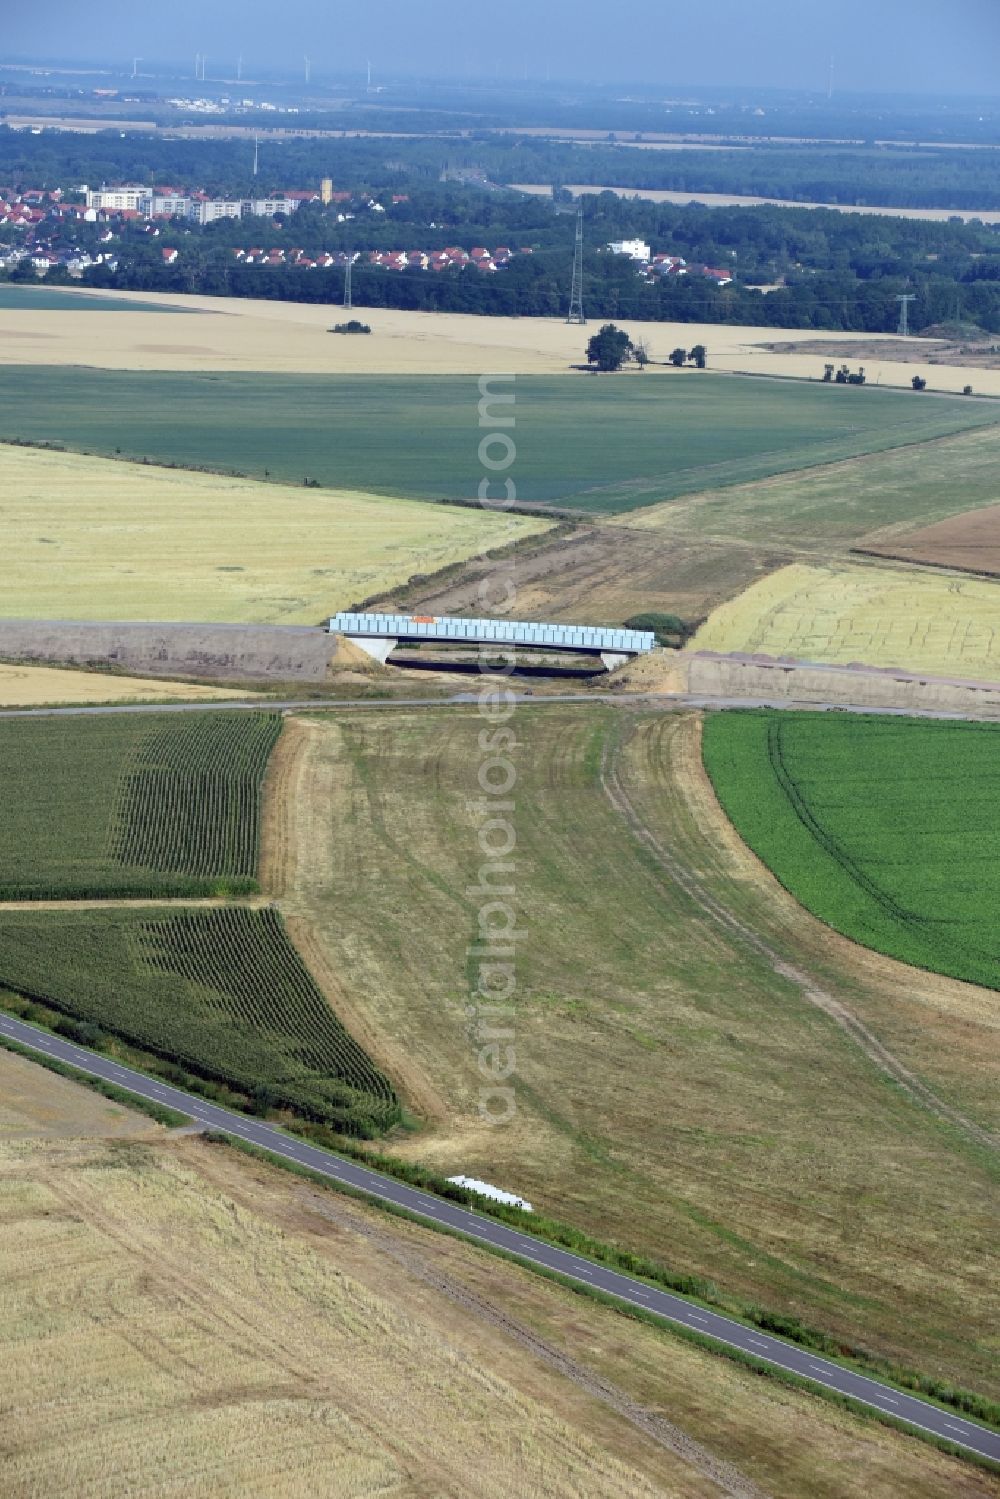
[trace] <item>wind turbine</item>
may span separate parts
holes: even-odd
[[[304,66],[305,82],[308,86],[310,82],[311,74],[311,60],[308,56],[304,56]]]
[[[133,57],[133,66],[131,75],[132,79],[136,79],[138,75],[138,63],[144,59],[137,57]]]
[[[243,56],[241,53],[238,57],[237,62],[236,77],[237,81],[242,81]]]

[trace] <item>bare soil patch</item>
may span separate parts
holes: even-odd
[[[974,510],[910,532],[902,532],[885,541],[874,539],[860,542],[854,550],[860,553],[893,560],[958,570],[989,576],[1000,575],[1000,504]],[[1000,480],[996,488],[1000,494]]]
[[[489,612],[502,615],[614,625],[638,612],[649,610],[675,613],[696,621],[764,574],[790,560],[792,552],[777,552],[765,545],[748,545],[735,540],[685,539],[610,523],[577,527],[516,553],[512,574],[516,589],[515,610],[505,596],[505,570],[497,583],[497,570],[475,559],[451,571],[443,582],[411,585],[409,589],[392,591],[392,599],[422,612],[443,613]],[[482,596],[480,583],[493,577],[498,597]]]
[[[831,335],[827,338],[818,338],[804,341],[763,343],[760,348],[777,355],[814,355],[820,358],[844,360],[852,364],[875,360],[906,364],[917,364],[963,368],[1000,369],[1000,341],[990,340],[960,343],[922,337],[899,338],[883,337],[855,337],[849,340]]]

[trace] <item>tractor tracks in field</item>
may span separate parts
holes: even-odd
[[[779,950],[733,912],[708,887],[703,879],[668,849],[636,809],[620,775],[621,727],[606,736],[600,767],[600,783],[607,800],[635,838],[653,858],[661,871],[687,895],[709,921],[742,947],[748,948],[767,963],[775,975],[797,986],[804,999],[832,1019],[883,1074],[906,1093],[914,1103],[950,1125],[977,1144],[994,1151],[1000,1143],[996,1135],[976,1123],[940,1097],[896,1057],[843,1001],[817,983],[812,974],[785,959]]]
[[[448,1274],[415,1244],[408,1244],[401,1236],[391,1233],[338,1205],[331,1195],[302,1190],[301,1199],[309,1209],[350,1232],[364,1236],[375,1251],[387,1255],[400,1269],[457,1304],[467,1317],[493,1327],[533,1357],[632,1424],[639,1431],[695,1469],[716,1486],[723,1499],[768,1499],[764,1492],[735,1465],[716,1455],[660,1413],[646,1406],[593,1369],[544,1338],[534,1329],[511,1316],[497,1301],[485,1297],[455,1275]]]

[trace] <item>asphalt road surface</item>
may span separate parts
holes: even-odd
[[[560,1248],[549,1245],[524,1232],[407,1185],[281,1132],[271,1125],[218,1106],[14,1018],[0,1014],[0,1034],[153,1101],[172,1108],[209,1127],[250,1142],[338,1182],[397,1205],[430,1222],[443,1225],[626,1302],[839,1393],[982,1456],[1000,1462],[1000,1434],[810,1352]]]
[[[768,708],[799,711],[803,710],[952,721],[997,722],[996,714],[973,715],[951,710],[882,707],[820,700],[719,697],[681,693],[591,691],[584,693],[533,694],[530,690],[512,693],[512,702],[519,705],[578,704],[612,703],[621,706],[660,708],[692,707],[707,710]],[[477,703],[478,693],[471,690],[450,695],[424,698],[272,700],[265,697],[253,700],[190,701],[153,704],[125,703],[102,705],[0,709],[0,719],[34,717],[58,717],[234,711],[366,711],[421,708],[438,708]]]

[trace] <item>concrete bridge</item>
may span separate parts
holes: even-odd
[[[383,664],[397,644],[434,643],[444,645],[471,644],[599,656],[609,672],[631,657],[652,650],[655,645],[655,634],[630,629],[517,621],[508,619],[467,618],[443,616],[341,612],[329,619],[329,632],[343,635]]]

